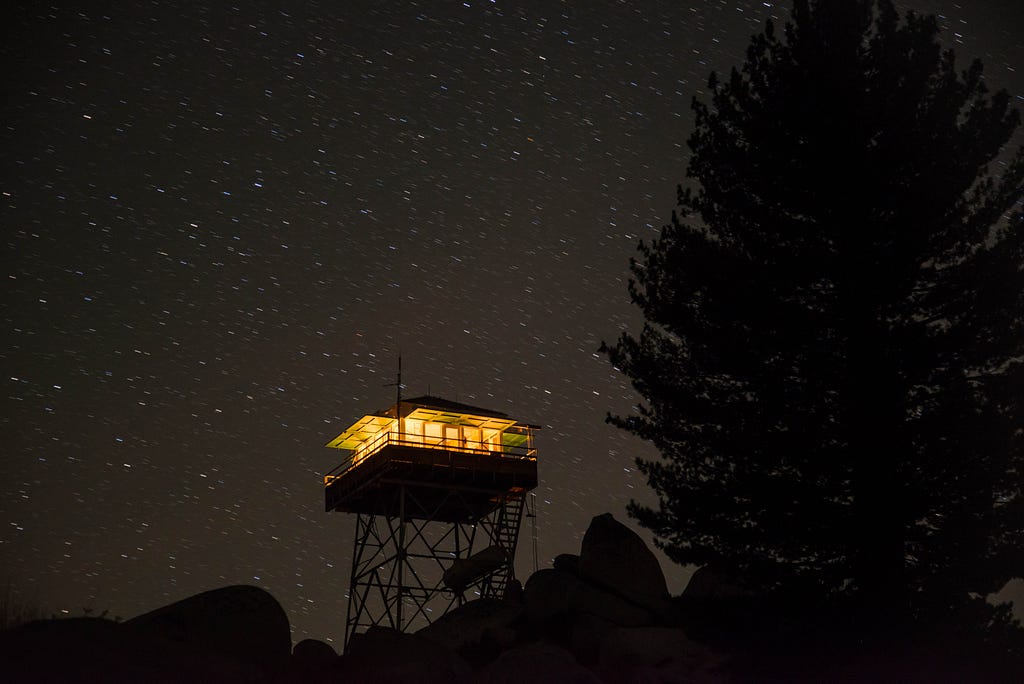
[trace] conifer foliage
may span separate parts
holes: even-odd
[[[635,414],[609,417],[610,422],[656,445],[662,459],[638,463],[661,502],[653,508],[632,503],[630,511],[677,563],[721,566],[766,589],[798,584],[824,596],[856,592],[920,611],[965,602],[969,592],[994,592],[1024,568],[1024,215],[1024,154],[1006,150],[1020,119],[1006,92],[988,92],[979,61],[961,70],[939,44],[935,17],[898,13],[889,0],[797,1],[781,36],[769,22],[751,41],[743,67],[722,80],[711,74],[708,102],[696,99],[686,184],[678,190],[678,208],[657,239],[640,244],[629,292],[647,320],[638,335],[627,333],[602,349],[643,398]]]

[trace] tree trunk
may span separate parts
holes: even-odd
[[[854,538],[853,572],[864,617],[871,623],[896,629],[905,621],[907,612],[906,541],[906,502],[901,470],[903,443],[903,396],[897,370],[886,347],[886,331],[880,328],[871,306],[868,311],[852,316],[849,339],[847,397],[849,447],[853,470],[852,478]]]

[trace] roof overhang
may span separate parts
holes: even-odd
[[[478,428],[502,431],[515,424],[515,420],[510,419],[439,410],[419,407],[404,417],[410,419],[422,420],[429,422],[469,426]]]
[[[357,449],[363,444],[391,426],[395,422],[395,418],[375,415],[366,415],[359,420],[338,436],[326,444],[327,447],[351,450]]]

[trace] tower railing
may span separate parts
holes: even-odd
[[[512,459],[518,460],[525,459],[536,460],[537,450],[531,445],[532,439],[521,445],[499,444],[486,441],[476,441],[438,436],[430,436],[414,433],[400,433],[384,430],[353,452],[337,466],[324,475],[324,485],[328,486],[355,468],[362,466],[376,454],[388,446],[397,446],[472,454],[489,458]]]

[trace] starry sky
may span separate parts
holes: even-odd
[[[591,516],[610,511],[623,521],[629,499],[652,500],[632,460],[653,452],[603,423],[606,412],[628,411],[638,398],[596,349],[641,321],[626,292],[628,258],[668,219],[687,159],[691,97],[702,93],[708,73],[740,63],[747,40],[769,15],[784,21],[787,11],[774,3],[725,1],[433,2],[215,3],[129,0],[115,3],[23,3],[4,19],[0,198],[3,244],[3,407],[0,416],[0,580],[48,613],[133,615],[210,588],[244,582],[271,590],[290,616],[294,638],[342,639],[354,523],[347,515],[324,513],[321,477],[341,455],[322,446],[356,419],[393,403],[397,355],[402,355],[406,396],[432,393],[540,424],[540,485],[537,491],[538,562],[543,568],[558,553],[576,551]],[[1012,0],[967,1],[912,0],[899,5],[942,15],[943,39],[961,58],[983,58],[990,85],[1007,88],[1024,105],[1024,31]],[[518,567],[523,578],[533,566],[528,524],[521,538]],[[682,591],[690,571],[664,563],[672,591]]]

